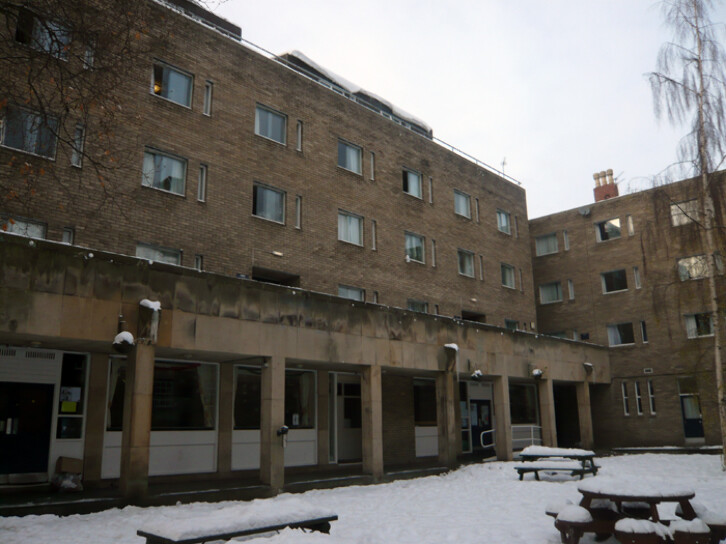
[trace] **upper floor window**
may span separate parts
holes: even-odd
[[[7,147],[48,158],[54,158],[56,149],[58,121],[54,118],[46,116],[27,110],[15,107],[7,107],[0,124],[2,145]]]
[[[85,129],[83,125],[79,124],[75,127],[72,143],[72,149],[70,161],[73,166],[82,167],[83,152],[85,137]]]
[[[634,344],[634,332],[632,323],[628,322],[629,323],[621,323],[609,325],[607,327],[609,345],[612,346]]]
[[[403,191],[408,194],[417,198],[422,198],[422,179],[420,173],[404,168],[402,172]]]
[[[698,255],[679,259],[677,262],[677,266],[680,280],[683,281],[691,279],[700,279],[708,276],[708,264],[706,255]]]
[[[362,173],[362,162],[361,158],[362,152],[360,147],[348,143],[342,140],[338,140],[338,166],[355,173],[360,174]]]
[[[207,116],[211,116],[212,112],[213,85],[212,81],[206,81],[205,84],[204,95],[203,110],[203,114]]]
[[[515,281],[515,267],[508,264],[501,263],[501,273],[502,285],[506,287],[514,289],[516,288]]]
[[[19,42],[62,59],[67,59],[71,35],[69,29],[63,25],[55,21],[46,20],[41,18],[27,9],[21,9],[18,15],[18,21],[15,36],[15,40]]]
[[[509,319],[505,319],[505,328],[511,331],[515,331],[519,330],[519,322],[515,320]]]
[[[410,298],[407,302],[407,310],[414,311],[424,313],[428,313],[428,303],[424,301],[415,300]]]
[[[687,336],[689,338],[694,338],[710,336],[714,334],[712,317],[710,313],[699,313],[695,314],[685,315],[685,320]]]
[[[160,62],[155,62],[153,66],[151,88],[151,92],[156,95],[171,101],[187,107],[191,107],[192,84],[193,80],[192,76],[168,65]]]
[[[4,219],[0,217],[0,226],[3,231],[21,236],[40,239],[46,239],[46,224],[35,221],[11,217],[4,220]]]
[[[601,242],[613,239],[621,238],[621,233],[620,218],[614,218],[609,220],[601,222],[595,224],[597,242]]]
[[[186,166],[186,160],[178,158],[152,150],[147,150],[144,154],[142,185],[166,191],[183,196],[185,192]]]
[[[471,200],[470,196],[460,191],[454,190],[454,194],[455,214],[471,219]]]
[[[673,226],[680,226],[688,224],[699,220],[699,208],[697,199],[693,199],[685,201],[671,204],[670,208],[671,222]]]
[[[536,256],[541,256],[556,253],[558,252],[558,242],[556,232],[536,237],[535,241],[536,251]]]
[[[363,245],[363,218],[359,216],[343,211],[338,211],[338,240],[347,242],[361,246]]]
[[[182,254],[180,250],[167,248],[143,243],[137,243],[135,256],[141,258],[151,261],[166,263],[168,264],[181,265],[182,261]]]
[[[407,232],[405,235],[405,253],[407,262],[410,261],[425,263],[425,250],[424,246],[425,242],[425,238],[419,235]]]
[[[347,286],[343,285],[338,285],[338,296],[344,298],[363,302],[365,299],[365,290],[360,288]]]
[[[284,224],[285,208],[285,192],[263,185],[255,184],[253,190],[253,214],[254,216]]]
[[[257,104],[255,118],[255,133],[261,136],[272,140],[282,144],[286,144],[286,124],[287,118],[285,115]]]
[[[466,250],[459,249],[457,250],[458,256],[458,270],[461,275],[469,277],[474,278],[475,274],[474,267],[474,253]]]
[[[507,234],[511,234],[511,218],[510,213],[502,210],[497,210],[496,214],[497,216],[497,227],[499,231]]]
[[[608,293],[626,290],[628,289],[627,282],[627,278],[625,268],[604,273],[601,274],[601,279],[603,294]]]
[[[562,288],[560,282],[551,282],[553,283],[544,284],[539,286],[540,302],[542,304],[547,304],[562,301]]]

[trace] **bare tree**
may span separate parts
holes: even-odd
[[[719,223],[714,202],[714,194],[718,194],[716,186],[718,177],[714,174],[723,166],[726,155],[726,53],[722,42],[723,26],[714,24],[711,19],[714,0],[664,0],[663,5],[664,18],[674,33],[673,40],[662,47],[658,58],[657,71],[649,74],[656,115],[665,116],[674,124],[690,123],[690,132],[682,139],[679,151],[680,164],[700,179],[698,199],[700,232],[709,257],[707,274],[709,298],[708,305],[714,332],[714,369],[716,377],[717,397],[723,450],[722,455],[722,468],[726,471],[726,403],[722,359],[723,331],[719,309],[721,305],[716,282]]]

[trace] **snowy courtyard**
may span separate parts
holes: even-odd
[[[567,476],[544,477],[536,482],[530,474],[520,482],[512,462],[492,462],[467,466],[447,474],[385,484],[310,491],[296,496],[313,506],[331,510],[339,516],[328,535],[288,529],[273,537],[248,541],[269,544],[290,543],[313,544],[362,543],[410,544],[471,543],[560,543],[560,537],[545,509],[546,505],[566,501],[579,502],[578,479]],[[203,519],[242,502],[222,502],[147,508],[127,507],[89,515],[58,517],[52,515],[0,518],[0,543],[5,544],[143,544],[144,540],[136,535],[137,528],[160,521]],[[675,487],[690,487],[696,492],[694,500],[717,512],[726,513],[726,473],[721,472],[719,455],[640,454],[598,458],[597,462],[602,468],[596,478],[620,478],[632,485],[639,480]],[[661,517],[672,517],[673,509],[667,504],[661,510]],[[594,542],[594,535],[586,534],[580,541],[585,544]],[[290,495],[264,500],[274,505]],[[605,544],[616,544],[612,536]]]

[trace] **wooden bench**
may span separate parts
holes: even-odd
[[[546,462],[540,463],[532,462],[522,465],[514,466],[519,475],[519,481],[523,480],[524,474],[529,473],[534,473],[536,480],[539,480],[539,472],[561,472],[568,473],[572,476],[580,476],[580,479],[583,479],[585,474],[596,474],[599,467],[595,465],[587,466],[583,466],[579,461],[556,461],[549,458]]]

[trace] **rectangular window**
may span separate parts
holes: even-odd
[[[353,214],[339,210],[338,215],[338,240],[361,246],[363,245],[363,218]]]
[[[402,171],[403,192],[420,199],[422,198],[422,181],[420,173],[404,168]]]
[[[85,135],[85,130],[83,125],[79,124],[75,127],[70,161],[72,166],[78,167],[82,167],[83,154]]]
[[[31,238],[42,239],[46,238],[47,229],[44,223],[10,217],[10,218],[0,218],[0,230],[17,235]]]
[[[634,384],[635,391],[636,409],[638,415],[643,415],[643,408],[641,390],[639,381],[635,381]]]
[[[56,439],[81,439],[83,435],[83,427],[85,408],[84,404],[86,384],[86,355],[82,354],[63,353],[60,381],[60,393],[57,408],[59,417],[57,418],[56,433]]]
[[[285,192],[267,186],[255,184],[253,190],[253,208],[252,212],[254,216],[279,223],[284,224],[285,212]]]
[[[699,221],[699,207],[697,198],[690,200],[671,204],[670,208],[671,220],[671,224],[674,226],[680,226]]]
[[[518,219],[518,218],[515,214],[514,219],[514,225],[515,237],[518,238],[519,238]]]
[[[573,280],[569,279],[567,281],[568,284],[569,300],[574,300],[575,298],[575,293],[574,284]]]
[[[193,80],[191,75],[163,63],[159,62],[155,62],[153,66],[151,86],[151,92],[156,95],[186,107],[191,107],[192,88]]]
[[[73,227],[64,227],[62,233],[62,237],[61,241],[65,244],[73,245],[75,236],[75,231]]]
[[[315,388],[316,377],[315,372],[309,371],[285,370],[285,392],[284,405],[285,417],[284,424],[290,428],[305,428],[310,429],[314,428],[315,424],[316,386]]]
[[[648,390],[649,402],[650,411],[651,415],[656,415],[656,407],[654,390],[653,381],[651,380],[647,380],[647,386]]]
[[[144,259],[154,262],[160,262],[169,264],[180,265],[182,264],[182,254],[181,250],[168,248],[142,243],[137,243],[136,247],[135,256]]]
[[[377,224],[376,220],[371,220],[371,249],[375,251],[376,249],[377,251]]]
[[[701,279],[708,277],[708,263],[706,255],[698,255],[679,259],[678,258],[677,265],[679,277],[681,281]]]
[[[302,196],[298,195],[296,196],[295,219],[295,229],[302,229]]]
[[[184,195],[185,191],[186,167],[186,160],[178,158],[153,150],[147,149],[144,154],[142,185],[169,192],[180,195]]]
[[[68,52],[71,39],[71,34],[68,28],[57,22],[41,18],[27,9],[21,8],[18,14],[18,21],[15,36],[15,40],[38,50],[46,52],[54,56],[64,60],[68,58]]]
[[[515,269],[512,265],[501,263],[501,277],[502,285],[509,288],[515,289]]]
[[[207,184],[207,177],[208,169],[207,165],[200,164],[199,170],[198,181],[198,195],[197,197],[199,202],[206,202]]]
[[[235,373],[234,416],[234,429],[239,430],[253,430],[260,429],[261,389],[261,370],[258,368],[235,366]]]
[[[604,273],[601,274],[601,279],[603,294],[621,291],[628,290],[626,273],[625,268]]]
[[[620,218],[616,218],[601,222],[595,224],[596,236],[597,241],[601,242],[619,238],[621,237]]]
[[[194,268],[199,271],[203,271],[204,267],[203,260],[203,255],[199,254],[196,254],[194,258]]]
[[[454,208],[455,214],[471,219],[471,200],[470,196],[460,191],[454,190]]]
[[[570,244],[568,232],[567,230],[563,230],[563,242],[565,252],[570,250]]]
[[[558,242],[556,233],[551,233],[545,235],[539,236],[535,238],[536,252],[536,256],[541,256],[546,255],[553,254],[558,252]]]
[[[338,285],[338,296],[344,298],[363,302],[365,299],[365,290],[360,288],[342,285]]]
[[[703,337],[714,336],[712,317],[710,313],[699,313],[695,314],[685,315],[685,319],[687,335],[688,339]]]
[[[507,234],[511,234],[511,226],[510,215],[508,212],[501,210],[497,210],[496,214],[497,218],[497,227],[499,231]]]
[[[539,286],[540,304],[546,304],[558,302],[562,302],[562,291],[560,282],[551,282],[553,283],[544,284]]]
[[[432,239],[431,242],[431,263],[432,267],[436,267],[436,241]]]
[[[484,267],[483,256],[479,254],[479,269],[480,273],[479,278],[482,282],[484,279]]]
[[[89,70],[94,67],[95,59],[95,52],[97,45],[97,39],[94,37],[90,37],[86,45],[83,57],[83,69]]]
[[[274,141],[284,145],[286,144],[286,125],[287,117],[280,113],[257,104],[256,108],[255,121],[255,134]]]
[[[414,420],[415,426],[425,426],[434,427],[437,425],[436,400],[436,385],[435,380],[414,378],[413,383],[414,415]]]
[[[524,293],[523,274],[522,268],[519,268],[518,271],[519,274],[519,278],[520,292]],[[524,324],[526,329],[526,321]]]
[[[373,181],[375,180],[375,153],[371,151],[370,154],[370,180]]]
[[[205,84],[204,97],[203,110],[203,114],[207,116],[211,116],[212,110],[213,87],[213,83],[210,81],[206,81]]]
[[[632,215],[628,215],[627,214],[626,219],[628,234],[629,236],[633,236],[635,234],[634,231],[634,225]]]
[[[15,107],[7,107],[4,117],[0,126],[2,130],[2,145],[11,148],[51,159],[55,158],[58,122],[55,118]]]
[[[379,300],[379,296],[378,291],[374,291],[373,294],[373,300],[372,302],[377,304]]]
[[[480,216],[479,201],[479,197],[475,198],[475,214],[476,222],[479,223],[480,221]]]
[[[625,417],[630,415],[629,402],[627,384],[624,380],[621,384],[622,397],[623,403],[623,409]]]
[[[648,339],[646,323],[644,320],[640,320],[641,333],[642,341],[644,344],[648,343]]]
[[[429,204],[433,204],[434,201],[433,196],[433,179],[431,176],[428,179]]]
[[[424,313],[428,313],[428,302],[411,299],[408,299],[407,306],[408,310],[418,312]]]
[[[474,255],[472,252],[460,249],[457,250],[458,256],[458,268],[459,274],[464,276],[473,278],[475,277],[474,262]]]
[[[634,344],[634,332],[632,323],[628,322],[629,323],[622,323],[609,325],[607,326],[608,340],[610,346],[627,345]]]
[[[519,322],[515,320],[509,319],[505,319],[505,328],[512,331],[517,331],[519,328]]]
[[[407,262],[412,261],[421,263],[425,263],[425,249],[424,245],[425,241],[425,237],[412,233],[405,232],[405,256]]]
[[[300,120],[298,120],[296,130],[296,151],[302,152],[303,140],[303,122]]]
[[[361,157],[362,151],[360,147],[351,144],[339,139],[338,142],[338,166],[360,175],[362,171]]]
[[[639,270],[638,266],[634,267],[633,268],[634,284],[636,289],[641,289],[642,286],[641,281]]]

